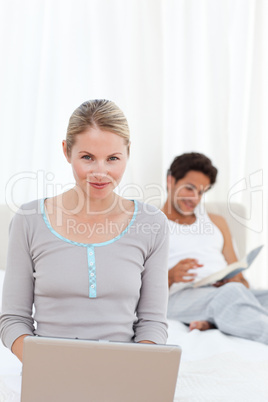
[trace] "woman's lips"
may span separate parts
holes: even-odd
[[[106,183],[100,182],[102,183],[93,182],[89,182],[89,184],[93,187],[97,189],[102,189],[106,187],[111,183],[109,182],[104,182]]]

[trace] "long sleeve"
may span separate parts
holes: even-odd
[[[3,289],[2,311],[0,319],[0,333],[3,344],[10,349],[14,341],[20,336],[24,334],[33,334],[34,328],[32,315],[32,311],[34,288],[33,265],[29,248],[29,232],[27,229],[27,223],[23,211],[20,209],[13,219],[10,225],[10,233],[6,271]]]
[[[140,294],[140,298],[137,310],[138,321],[135,325],[135,343],[144,340],[148,340],[157,343],[165,344],[167,339],[167,321],[166,317],[168,298],[168,271],[167,267],[168,251],[168,230],[166,217],[159,211],[156,217],[157,219],[152,225],[152,230],[157,232],[154,243],[150,252],[145,261],[144,268],[142,275],[142,285]]]

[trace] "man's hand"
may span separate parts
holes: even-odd
[[[249,288],[249,284],[245,278],[243,276],[241,272],[240,273],[236,275],[229,279],[225,280],[218,281],[214,284],[213,285],[214,287],[218,287],[222,286],[227,283],[233,282],[237,282],[241,283],[248,288]]]
[[[186,283],[188,282],[192,282],[195,278],[197,274],[195,273],[189,273],[188,271],[196,268],[201,267],[204,265],[198,263],[197,259],[192,259],[188,258],[180,261],[174,267],[169,270],[168,278],[169,280],[169,288],[173,283],[182,282]]]

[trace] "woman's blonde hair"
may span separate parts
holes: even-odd
[[[118,135],[124,139],[127,146],[129,146],[130,141],[129,128],[127,120],[122,111],[114,102],[103,99],[97,99],[93,100],[90,100],[83,103],[73,112],[69,120],[66,137],[67,148],[67,152],[69,155],[76,139],[76,135],[80,134],[90,128],[98,128],[102,130],[109,131]]]

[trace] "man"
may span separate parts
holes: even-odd
[[[241,273],[228,280],[220,281],[213,285],[196,288],[187,285],[195,280],[199,280],[223,268],[227,265],[237,261],[232,242],[230,231],[224,217],[212,214],[207,214],[200,204],[202,196],[216,182],[217,170],[212,164],[211,160],[201,153],[187,153],[175,158],[170,167],[167,177],[167,186],[168,196],[163,211],[169,219],[170,239],[169,268],[169,281],[170,293],[168,311],[168,318],[176,319],[190,325],[190,330],[195,328],[204,330],[215,327],[225,333],[257,341],[268,344],[268,291],[256,290],[249,289],[249,284]]]

